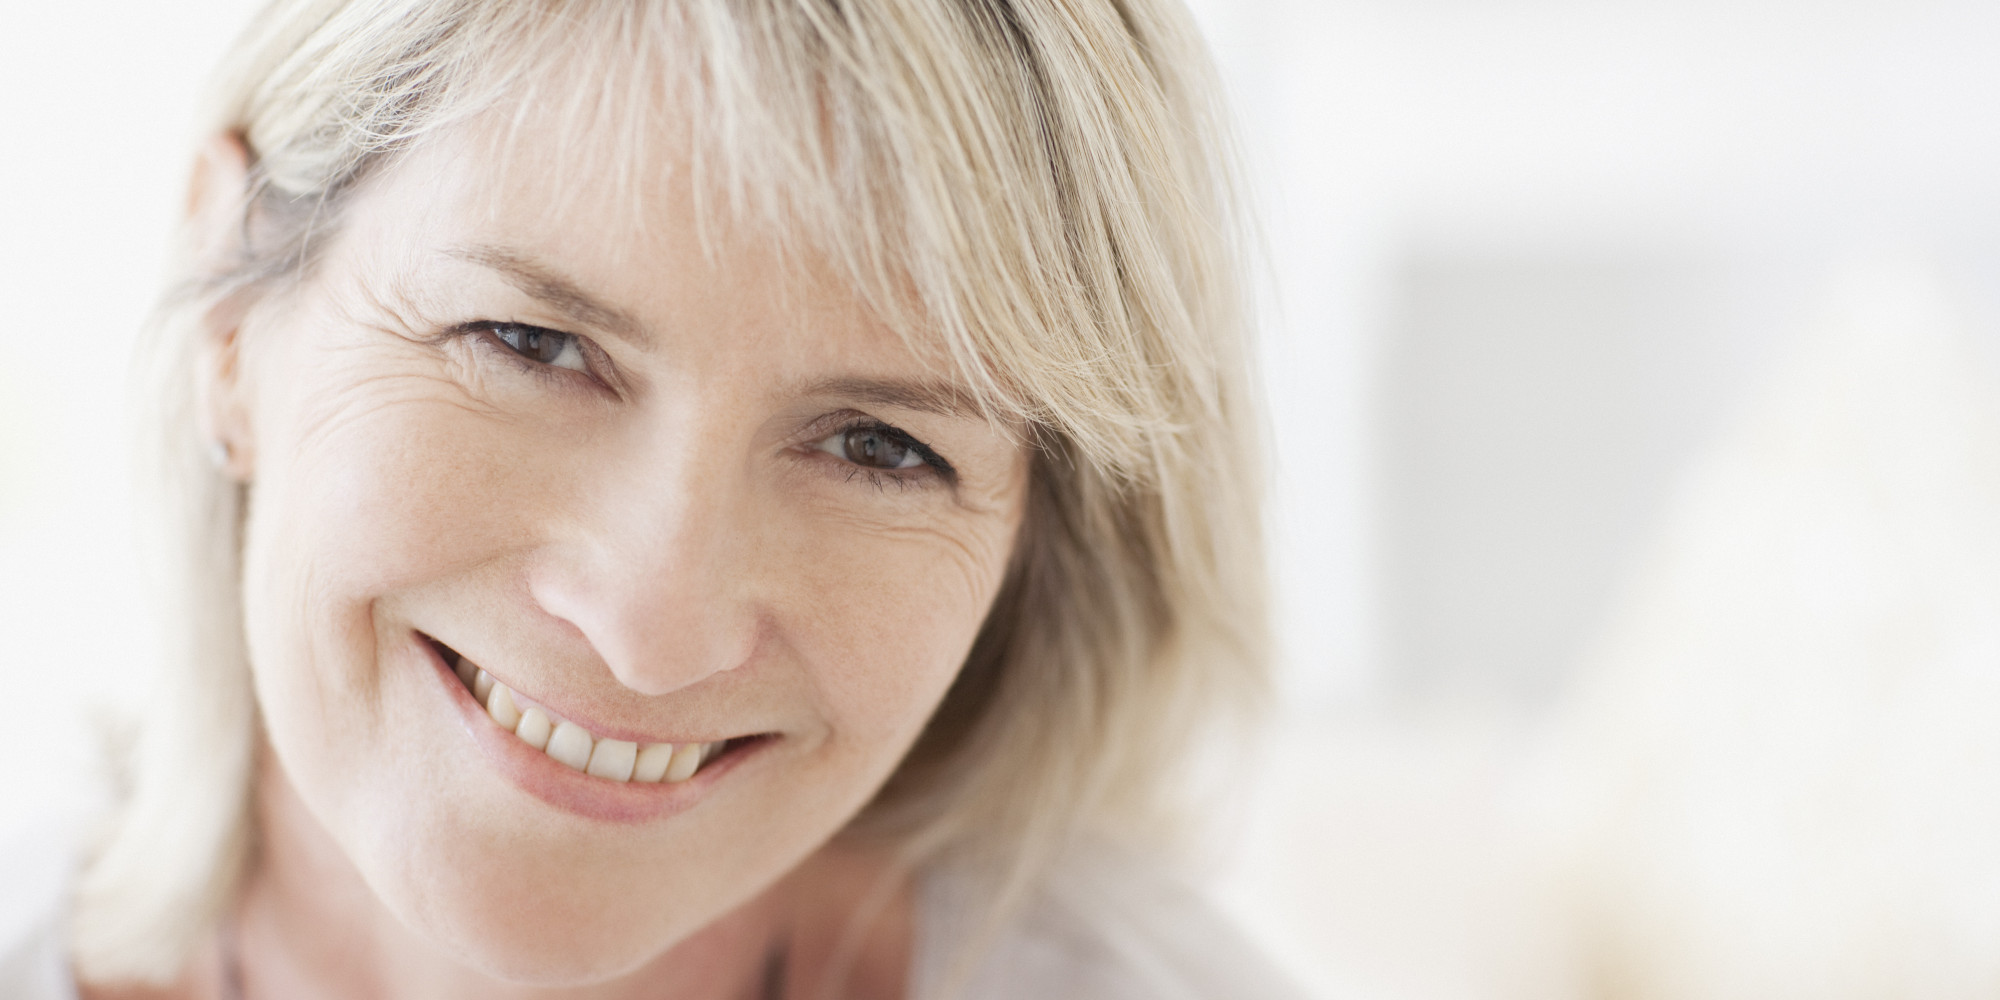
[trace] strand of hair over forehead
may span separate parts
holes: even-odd
[[[1172,130],[1212,128],[1207,108],[1149,65],[1152,48],[1185,65],[1192,49],[1181,24],[1143,22],[1119,4],[1037,0],[664,0],[658,3],[308,0],[323,17],[274,21],[320,25],[303,44],[245,47],[289,54],[282,66],[246,68],[266,81],[237,120],[260,123],[249,139],[267,184],[295,198],[337,194],[382,157],[493,109],[567,102],[560,136],[514,135],[514,142],[554,142],[611,157],[620,186],[635,193],[674,159],[658,156],[660,135],[685,139],[695,191],[735,217],[761,219],[764,235],[796,257],[829,256],[901,332],[940,334],[959,373],[998,414],[1057,428],[1115,480],[1146,482],[1186,461],[1183,429],[1230,406],[1214,343],[1238,313],[1223,200],[1198,146]]]

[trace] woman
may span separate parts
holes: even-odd
[[[563,2],[280,0],[259,17],[224,72],[191,189],[184,268],[164,315],[157,372],[177,567],[173,670],[142,724],[122,807],[76,882],[66,946],[81,997],[540,996],[1268,996],[1268,974],[1202,911],[1124,858],[1169,827],[1173,792],[1202,731],[1254,703],[1263,651],[1252,411],[1209,83],[1184,16],[1161,3],[939,0]]]

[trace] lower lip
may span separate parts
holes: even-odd
[[[552,806],[580,817],[609,823],[642,824],[676,816],[698,805],[718,783],[777,741],[768,737],[737,744],[701,767],[694,777],[680,783],[615,782],[569,768],[500,728],[472,696],[430,643],[417,636],[415,644],[428,660],[481,756],[520,789]]]

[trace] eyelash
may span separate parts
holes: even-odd
[[[851,483],[860,479],[882,491],[892,484],[902,490],[936,481],[955,482],[956,469],[934,450],[904,430],[872,418],[849,419],[824,431],[815,429],[805,444],[813,445],[813,452],[823,451],[815,446],[833,437],[866,430],[885,436],[916,453],[923,462],[919,467],[898,470],[866,467],[838,457],[832,459],[844,466],[843,481]],[[587,342],[581,336],[526,324],[483,320],[461,325],[454,332],[472,335],[483,350],[498,357],[514,368],[555,389],[574,389],[576,376],[603,384],[595,375],[534,360],[501,339],[500,331],[509,329],[572,339],[581,350]]]

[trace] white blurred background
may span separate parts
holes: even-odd
[[[1217,873],[1222,899],[1317,996],[1386,998],[1972,997],[2000,992],[2000,424],[1990,413],[2000,354],[2000,6],[1941,0],[1206,0],[1198,3],[1236,106],[1268,251],[1265,352],[1277,466],[1274,550],[1285,664],[1271,752],[1243,766],[1251,807]],[[0,377],[0,688],[20,710],[4,739],[19,767],[0,768],[0,821],[58,806],[83,738],[65,707],[130,688],[146,657],[126,481],[126,354],[150,304],[191,141],[187,128],[200,79],[252,5],[244,0],[165,4],[125,1],[0,11],[0,297],[13,315],[15,356]]]

